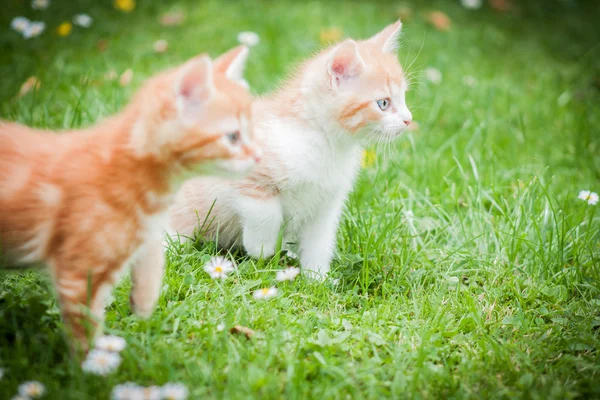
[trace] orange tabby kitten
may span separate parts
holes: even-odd
[[[129,105],[119,114],[93,127],[58,135],[12,123],[0,124],[0,245],[17,264],[44,260],[49,267],[59,298],[65,323],[83,347],[87,348],[87,334],[95,332],[103,318],[104,302],[128,261],[132,261],[132,279],[131,304],[136,313],[145,317],[150,315],[158,298],[164,266],[162,246],[162,220],[182,173],[211,173],[220,172],[245,174],[259,161],[260,149],[251,142],[250,112],[251,98],[244,86],[242,75],[249,49],[241,45],[213,61],[206,55],[197,56],[180,67],[162,73],[148,81]]]

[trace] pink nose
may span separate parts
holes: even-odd
[[[404,122],[407,126],[413,121],[410,120],[404,120]]]

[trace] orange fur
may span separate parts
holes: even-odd
[[[186,171],[203,171],[210,165],[237,171],[238,164],[251,168],[259,158],[259,149],[252,141],[250,118],[251,98],[245,88],[228,77],[229,67],[247,54],[247,48],[237,47],[213,62],[206,55],[197,57],[180,67],[164,72],[149,80],[129,105],[119,114],[91,128],[56,134],[11,123],[0,124],[0,244],[16,262],[44,261],[48,264],[59,297],[65,323],[85,349],[90,327],[93,331],[102,320],[105,300],[129,260],[133,261],[131,301],[135,311],[144,316],[150,314],[158,297],[164,262],[162,252],[162,217],[170,203],[179,176]],[[227,135],[233,131],[240,131],[240,139],[236,142]]]

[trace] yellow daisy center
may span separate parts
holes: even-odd
[[[216,266],[214,270],[216,271],[214,272],[221,273],[223,272],[223,268],[220,266]]]
[[[269,291],[269,290],[268,288],[264,288],[262,289],[261,290],[263,295],[267,295]]]

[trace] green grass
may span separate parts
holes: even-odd
[[[456,2],[316,2],[184,1],[169,4],[142,2],[132,14],[117,13],[107,1],[55,1],[47,12],[32,12],[23,1],[7,0],[0,15],[0,75],[0,117],[54,129],[82,126],[117,111],[147,76],[205,50],[214,55],[234,45],[237,32],[250,29],[259,33],[263,42],[252,51],[247,76],[257,94],[272,90],[294,64],[319,48],[319,31],[332,25],[342,28],[346,36],[367,37],[394,20],[398,6],[412,6],[414,15],[405,21],[400,59],[417,77],[407,100],[421,129],[406,135],[390,149],[380,149],[376,164],[364,170],[348,203],[340,229],[333,275],[340,282],[320,284],[302,278],[280,285],[278,298],[260,303],[251,297],[252,290],[274,283],[274,271],[292,261],[281,258],[261,262],[238,257],[239,271],[225,283],[211,280],[201,267],[215,252],[214,246],[183,245],[170,248],[167,272],[158,309],[147,322],[132,315],[128,302],[129,280],[119,286],[107,311],[106,331],[125,337],[128,343],[119,372],[104,378],[85,375],[69,357],[56,302],[42,273],[0,273],[0,366],[7,370],[0,383],[0,398],[10,398],[21,381],[36,379],[47,385],[50,399],[107,399],[113,385],[130,380],[146,385],[178,381],[188,384],[192,398],[336,398],[600,398],[600,212],[577,199],[580,188],[600,192],[600,32],[596,26],[600,15],[593,2],[519,2],[522,8],[502,15],[486,8],[468,12]],[[50,29],[38,39],[25,41],[6,28],[11,18],[20,14],[45,20]],[[96,24],[88,30],[76,29],[68,38],[57,38],[54,28],[80,10],[93,15]],[[425,23],[423,13],[436,8],[445,11],[454,21],[449,33],[440,33]],[[166,28],[156,22],[159,14],[178,7],[188,14],[184,25]],[[109,69],[121,72],[130,67],[136,72],[131,86],[123,88],[102,78]],[[35,74],[43,82],[38,92],[16,98],[21,82]],[[228,328],[240,323],[258,332],[251,340],[216,329],[221,322]],[[436,67],[444,74],[441,85],[433,85],[418,74],[426,67]],[[169,40],[169,52],[155,55],[151,43],[160,38]],[[468,74],[478,81],[472,88],[462,82]],[[95,43],[107,39],[109,48],[101,53]]]

